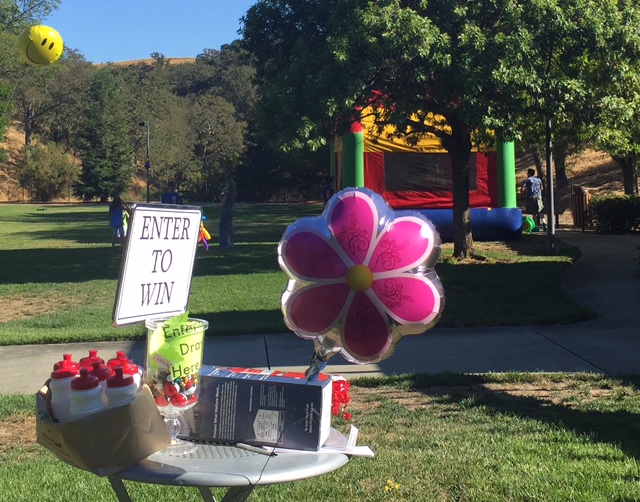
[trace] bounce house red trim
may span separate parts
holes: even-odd
[[[436,209],[450,209],[453,205],[453,194],[449,191],[430,192],[424,191],[386,191],[385,185],[384,152],[365,152],[364,157],[364,182],[365,186],[381,194],[388,204],[395,209],[423,208]],[[476,184],[477,188],[469,193],[469,206],[473,208],[498,206],[497,171],[497,157],[496,152],[475,153],[477,159],[476,170],[477,175]]]

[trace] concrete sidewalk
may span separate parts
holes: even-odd
[[[556,235],[560,240],[580,248],[583,256],[561,278],[562,286],[576,301],[598,313],[598,319],[584,323],[550,326],[536,325],[513,327],[471,328],[436,328],[422,335],[403,337],[392,356],[378,364],[360,365],[347,364],[340,356],[334,356],[324,372],[353,377],[367,375],[387,375],[418,372],[431,374],[445,372],[475,373],[519,371],[583,371],[609,374],[640,373],[640,278],[635,275],[636,259],[639,255],[640,235],[614,236],[559,230]],[[145,341],[0,347],[0,357],[10,378],[0,381],[0,394],[35,393],[48,377],[54,363],[62,358],[62,353],[71,353],[76,360],[87,355],[89,349],[97,349],[104,360],[115,356],[116,350],[124,350],[137,364],[144,364]],[[249,335],[206,339],[204,364],[273,368],[305,371],[313,351],[313,344],[291,334]]]

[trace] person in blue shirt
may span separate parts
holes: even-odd
[[[163,193],[161,200],[162,203],[167,204],[176,204],[181,205],[184,203],[176,187],[174,182],[168,182],[168,188],[167,192]]]
[[[116,243],[118,243],[122,246],[124,246],[126,234],[125,225],[126,220],[129,216],[129,209],[119,196],[115,196],[112,201],[109,207],[110,226],[112,229],[112,247],[115,247]]]
[[[522,186],[522,190],[526,198],[526,212],[531,214],[537,226],[542,225],[543,230],[546,230],[546,225],[544,217],[543,188],[543,184],[541,179],[535,175],[535,169],[527,169],[527,178]]]

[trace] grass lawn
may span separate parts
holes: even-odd
[[[640,424],[640,377],[614,378],[585,374],[513,374],[408,376],[352,380],[350,411],[353,424],[360,428],[359,444],[369,445],[377,454],[373,459],[353,458],[346,466],[326,476],[293,483],[257,488],[250,500],[421,501],[640,501]],[[0,345],[142,338],[142,326],[111,328],[111,317],[123,250],[111,248],[106,205],[64,206],[0,206],[0,295]],[[475,258],[459,262],[452,258],[452,244],[446,244],[436,269],[445,288],[446,306],[439,326],[476,326],[540,324],[586,320],[594,314],[576,304],[560,288],[557,277],[578,257],[577,249],[560,244],[558,256],[547,256],[544,236],[528,235],[515,242],[476,243]],[[279,302],[286,280],[277,263],[276,246],[286,226],[301,217],[320,214],[319,204],[240,205],[235,214],[237,245],[230,251],[198,249],[190,298],[190,314],[210,320],[209,337],[240,333],[285,332]],[[35,442],[33,395],[0,396],[0,502],[79,500],[115,500],[107,480],[65,465]],[[197,490],[127,483],[133,501],[173,500],[200,501]],[[206,206],[207,227],[215,239],[219,207]],[[351,423],[334,417],[332,425],[346,433]]]
[[[0,305],[0,345],[50,343],[143,338],[144,334],[141,325],[113,328],[111,323],[122,254],[122,248],[112,249],[106,205],[89,204],[74,206],[0,205]],[[321,214],[321,204],[304,204],[239,204],[235,212],[236,247],[225,251],[215,245],[219,206],[205,206],[206,225],[214,240],[209,252],[199,245],[195,262],[189,305],[191,314],[209,320],[208,337],[244,333],[286,333],[280,309],[280,297],[287,281],[277,262],[277,244],[287,225],[302,217]],[[577,249],[561,245],[557,256],[546,255],[546,238],[538,235],[525,235],[521,240],[510,242],[476,243],[477,258],[461,262],[452,259],[452,244],[443,244],[441,261],[435,266],[445,288],[446,303],[439,327],[550,324],[590,319],[594,314],[575,303],[558,285],[558,276],[577,256]]]
[[[627,501],[640,500],[640,377],[615,378],[586,374],[488,374],[484,375],[415,375],[353,380],[350,395],[351,422],[360,429],[359,444],[369,445],[377,455],[372,459],[354,458],[344,467],[325,476],[287,484],[256,488],[250,501],[332,500],[339,501],[495,501],[550,502]],[[3,483],[0,502],[83,500],[115,500],[107,480],[66,465],[35,443],[32,396],[0,396],[0,475]],[[162,500],[201,501],[196,490],[126,483],[134,501],[140,502]],[[350,423],[334,418],[333,426],[347,433]]]

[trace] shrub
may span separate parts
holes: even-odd
[[[588,216],[589,223],[599,232],[606,233],[624,234],[634,230],[640,230],[640,196],[622,195],[624,196],[614,196],[592,199],[589,205]]]
[[[28,191],[32,200],[37,201],[50,201],[62,195],[78,177],[79,166],[75,165],[72,159],[68,156],[56,144],[52,143],[46,147],[39,144],[23,148],[21,158],[15,167],[14,174],[21,186]]]

